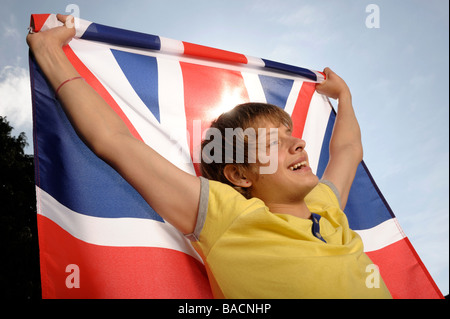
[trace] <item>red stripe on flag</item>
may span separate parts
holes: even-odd
[[[380,272],[383,279],[393,298],[400,299],[420,299],[443,298],[442,294],[412,246],[407,237],[379,250],[366,253],[376,265],[380,266]]]
[[[86,81],[108,104],[119,116],[123,121],[126,125],[134,137],[142,141],[142,138],[126,115],[125,114],[113,98],[91,71],[89,70],[70,47],[69,45],[65,45],[63,49],[67,57],[71,63],[77,71]]]
[[[39,32],[42,28],[50,15],[51,14],[32,14],[30,18],[30,26],[34,32]]]
[[[240,72],[180,62],[183,76],[184,92],[186,115],[187,128],[189,132],[191,140],[189,141],[191,156],[193,156],[194,143],[198,143],[194,135],[193,120],[201,120],[201,133],[210,127],[211,122],[222,113],[240,103],[249,102],[249,97],[244,82],[243,78]],[[199,164],[194,162],[194,167],[198,176],[200,175]]]
[[[305,124],[309,108],[310,103],[313,95],[315,91],[315,83],[308,82],[304,82],[301,88],[295,105],[291,116],[293,124],[293,131],[292,135],[295,137],[300,138],[302,137]]]
[[[187,42],[183,42],[184,48],[184,54],[198,57],[228,62],[245,64],[249,63],[245,55],[223,50],[204,46],[191,43]]]
[[[46,299],[59,298],[67,299],[72,298],[81,298],[85,299],[98,298],[193,298],[212,298],[209,283],[204,265],[192,257],[181,252],[169,249],[149,247],[117,247],[101,246],[87,243],[72,236],[52,221],[46,217],[38,215],[42,287],[42,297]],[[78,273],[73,270],[66,270],[67,265],[77,265]],[[79,288],[71,287],[79,278]]]

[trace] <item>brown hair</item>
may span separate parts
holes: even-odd
[[[242,139],[243,143],[238,143],[239,136],[232,137],[232,140],[227,140],[226,129],[235,129],[240,128],[244,130],[251,128],[257,129],[258,124],[263,124],[266,120],[277,125],[284,125],[292,129],[292,122],[290,116],[282,109],[274,105],[265,103],[244,103],[237,106],[230,111],[222,114],[217,119],[212,122],[210,127],[205,134],[206,138],[202,141],[201,148],[202,152],[201,161],[201,172],[203,177],[230,185],[247,198],[251,197],[251,189],[236,186],[229,181],[224,174],[224,169],[226,165],[232,163],[242,174],[244,170],[249,169],[256,173],[256,165],[252,165],[253,162],[249,160],[248,148],[249,150],[248,138],[244,135]],[[208,152],[203,152],[206,146],[209,152],[217,147],[221,148],[221,154],[208,154]],[[243,161],[236,160],[237,154],[241,149],[238,147],[244,147],[243,153],[244,155]],[[227,157],[226,148],[232,146],[232,158]],[[217,137],[214,132],[220,133],[220,142],[216,138],[212,140],[207,137],[213,135]],[[211,147],[211,142],[220,143]],[[217,161],[217,155],[221,157]],[[212,156],[216,160],[211,160]]]

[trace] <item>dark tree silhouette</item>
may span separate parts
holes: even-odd
[[[24,153],[24,149],[27,144],[26,135],[22,132],[17,138],[11,135],[12,128],[5,117],[0,116],[0,243],[2,259],[0,263],[0,297],[7,298],[33,299],[41,297],[39,266],[39,255],[37,235],[36,201],[35,192],[33,156]]]

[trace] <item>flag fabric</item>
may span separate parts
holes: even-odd
[[[43,298],[213,298],[203,261],[183,235],[160,217],[122,177],[89,150],[77,136],[31,54],[30,65],[33,107],[35,168],[42,291]],[[116,28],[75,19],[76,36],[63,50],[76,69],[122,119],[136,138],[141,140],[186,172],[198,175],[198,153],[202,133],[214,118],[238,104],[249,101],[274,103],[290,114],[294,123],[294,135],[305,139],[312,168],[320,178],[328,161],[328,146],[336,114],[327,98],[315,92],[315,84],[324,78],[320,72],[204,46]],[[358,168],[345,211],[351,227],[362,237],[366,253],[378,267],[387,286],[394,298],[443,298],[441,293],[401,228],[363,161]],[[30,18],[35,32],[61,25],[54,14],[38,14]],[[369,280],[372,273],[368,270],[368,286],[377,284]]]

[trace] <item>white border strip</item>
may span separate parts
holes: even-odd
[[[73,39],[70,43],[71,47],[73,41],[88,42],[90,46],[90,50],[113,49],[138,54],[173,60],[177,61],[224,69],[233,71],[254,73],[264,75],[280,78],[304,81],[307,82],[317,82],[302,76],[279,71],[279,72],[267,68],[255,59],[250,60],[251,64],[246,64],[232,63],[206,59],[181,54],[181,48],[180,41],[163,38],[162,46],[169,52],[146,49],[120,46],[112,44],[100,42],[96,42],[82,39]]]
[[[153,56],[164,55],[172,55],[181,61],[186,62],[216,67],[222,67],[226,64],[225,68],[233,70],[242,71],[244,67],[249,70],[256,69],[258,74],[270,75],[272,76],[293,79],[299,79],[303,81],[319,83],[323,81],[323,76],[319,72],[312,70],[317,76],[317,81],[314,81],[305,77],[280,71],[276,72],[266,68],[263,59],[247,55],[243,55],[247,58],[247,64],[224,63],[219,61],[210,61],[206,59],[184,56],[184,46],[182,41],[159,36],[158,36],[161,42],[161,47],[160,51],[151,50],[136,48],[127,48],[106,43],[96,42],[94,43],[106,45],[108,47],[140,54],[145,54]],[[93,22],[75,17],[74,21],[76,29],[75,39],[80,39],[84,34],[87,29]],[[56,17],[56,14],[50,14],[41,29],[43,31],[63,25]]]
[[[36,186],[36,190],[38,214],[47,217],[74,237],[88,243],[103,246],[128,247],[155,247],[176,250],[187,254],[202,262],[201,258],[182,234],[169,224],[150,219],[130,218],[106,218],[96,217],[80,214],[67,208],[43,190]]]
[[[406,237],[402,230],[399,228],[398,223],[396,218],[392,218],[372,228],[363,230],[355,230],[355,232],[359,234],[364,244],[364,251],[366,252],[375,251],[381,249],[394,243],[405,238]]]

